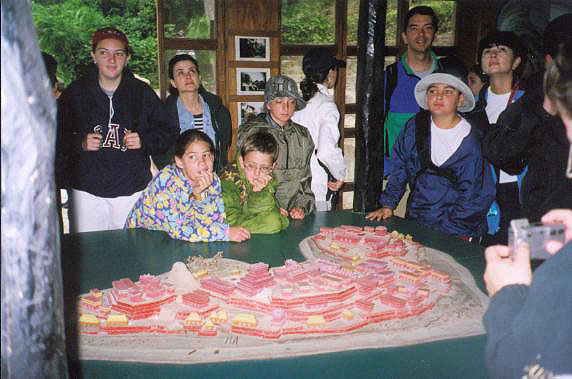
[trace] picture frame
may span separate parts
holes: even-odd
[[[270,79],[270,68],[236,68],[237,92],[238,95],[264,95],[264,92],[266,81]]]
[[[235,36],[235,51],[237,61],[270,61],[270,37],[241,36]]]
[[[237,104],[238,126],[245,122],[252,120],[258,114],[263,111],[264,102],[238,102]]]

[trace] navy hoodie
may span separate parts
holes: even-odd
[[[174,122],[153,90],[145,83],[135,78],[129,69],[125,68],[119,86],[110,98],[99,85],[97,68],[93,66],[86,75],[73,82],[61,95],[58,113],[58,140],[57,165],[60,171],[65,173],[65,182],[67,187],[87,192],[96,196],[110,198],[130,195],[145,188],[151,179],[149,155],[165,152],[176,140],[178,132]],[[103,136],[100,150],[95,152],[82,151],[82,142],[86,135],[96,132]],[[139,133],[142,149],[127,150],[123,140],[127,130]]]

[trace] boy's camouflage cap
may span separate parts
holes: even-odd
[[[293,79],[283,75],[277,75],[279,76],[272,77],[266,84],[264,96],[265,103],[264,108],[274,99],[280,97],[287,97],[295,99],[296,103],[296,110],[300,110],[304,108],[306,104],[302,97],[298,91],[296,83]]]

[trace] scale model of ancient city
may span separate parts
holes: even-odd
[[[270,268],[266,263],[250,264],[223,258],[221,252],[212,258],[190,257],[186,263],[176,262],[170,272],[157,276],[144,274],[136,281],[126,278],[113,281],[110,289],[94,289],[79,298],[80,355],[85,359],[122,358],[121,345],[125,348],[124,360],[194,362],[271,356],[285,356],[370,347],[393,346],[482,333],[480,318],[488,300],[476,287],[470,274],[446,254],[426,247],[395,231],[390,234],[384,226],[371,227],[341,226],[334,228],[322,227],[319,234],[306,239],[299,245],[307,261],[300,263],[288,259],[283,266]],[[209,357],[206,350],[211,346],[219,359]],[[173,351],[181,350],[177,357],[169,356],[169,347]],[[204,356],[191,359],[192,354],[199,352]],[[132,348],[140,348],[140,360]],[[286,343],[295,344],[287,348],[278,346]],[[225,347],[235,347],[224,354]],[[251,350],[236,351],[241,346]]]

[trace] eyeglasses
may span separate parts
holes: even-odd
[[[273,167],[263,166],[259,166],[255,163],[251,162],[244,162],[244,167],[247,171],[256,173],[258,171],[265,175],[269,175],[273,172]]]

